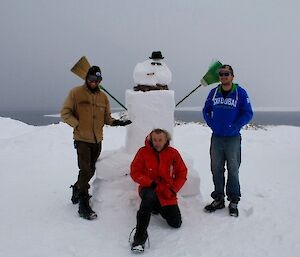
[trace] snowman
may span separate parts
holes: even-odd
[[[134,81],[136,85],[133,89],[126,89],[126,98],[125,96],[128,117],[133,123],[126,127],[126,136],[124,152],[133,156],[135,155],[139,148],[145,145],[145,139],[149,132],[156,128],[160,128],[168,131],[174,137],[174,130],[175,94],[174,90],[168,90],[168,86],[171,82],[172,78],[171,72],[167,66],[162,60],[164,59],[160,51],[154,51],[149,59],[136,65],[133,74]],[[200,180],[199,173],[194,167],[193,160],[187,153],[181,153],[188,168],[188,179],[184,186],[180,192],[180,196],[192,196],[200,194]],[[130,167],[130,163],[128,163],[127,167]],[[174,142],[172,139],[171,146]]]
[[[139,63],[135,66],[133,74],[134,81],[136,85],[134,88],[134,91],[140,91],[161,90],[168,90],[168,85],[171,83],[172,77],[171,71],[163,61],[164,57],[162,55],[161,51],[153,51],[149,60]]]

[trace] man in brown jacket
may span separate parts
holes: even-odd
[[[103,137],[103,128],[104,124],[115,126],[126,126],[132,122],[129,120],[118,120],[111,117],[110,105],[107,97],[99,88],[99,84],[102,80],[101,71],[98,66],[92,66],[89,70],[86,76],[85,84],[72,89],[66,99],[61,110],[61,116],[64,121],[72,127],[74,128],[73,135],[75,148],[77,149],[79,172],[78,178],[75,184],[71,186],[73,189],[72,199],[73,204],[77,204],[79,201],[79,208],[78,212],[80,217],[91,220],[96,218],[97,214],[92,210],[89,204],[90,195],[88,193],[90,179],[92,178],[95,172],[95,165],[101,151],[101,144]]]

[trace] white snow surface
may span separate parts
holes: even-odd
[[[76,155],[72,138],[72,129],[64,123],[39,127],[30,126],[10,119],[0,118],[0,161],[1,165],[0,182],[1,207],[0,216],[0,257],[7,257],[67,257],[132,256],[128,241],[129,234],[136,222],[135,217],[140,201],[136,189],[136,185],[128,175],[129,167],[120,165],[121,161],[115,156],[114,161],[116,169],[122,169],[125,174],[106,169],[104,165],[97,172],[97,177],[92,184],[91,192],[94,196],[91,200],[93,208],[98,214],[98,219],[90,221],[80,218],[77,213],[78,206],[72,204],[70,200],[71,192],[70,185],[75,182],[78,172]],[[181,152],[187,153],[192,159],[193,163],[201,178],[201,194],[190,197],[179,197],[179,203],[183,218],[183,226],[179,229],[169,228],[160,216],[153,216],[148,230],[151,244],[150,249],[146,248],[144,256],[166,256],[181,257],[185,256],[222,257],[266,257],[299,256],[300,248],[299,201],[300,157],[300,127],[279,126],[256,130],[252,129],[242,131],[242,164],[240,170],[242,197],[239,205],[240,213],[239,218],[229,217],[227,208],[211,214],[203,213],[203,207],[211,201],[210,194],[213,188],[210,170],[209,155],[210,129],[203,125],[191,123],[174,127],[174,146]],[[97,165],[112,153],[120,151],[125,145],[126,127],[104,127],[103,151]]]

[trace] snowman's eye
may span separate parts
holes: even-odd
[[[157,62],[151,62],[151,65],[159,65],[157,66],[163,65],[161,63]]]

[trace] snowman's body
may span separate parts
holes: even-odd
[[[143,62],[137,64],[134,69],[133,76],[136,86],[133,88],[137,91],[141,90],[142,91],[156,90],[163,89],[168,89],[168,86],[171,82],[172,78],[172,74],[170,70],[164,62],[160,59],[150,59]],[[147,90],[142,90],[144,89],[149,89]]]
[[[167,130],[173,137],[174,133],[174,122],[175,100],[175,94],[173,90],[165,90],[153,91],[160,89],[168,89],[168,86],[171,82],[172,76],[171,72],[164,62],[159,59],[152,59],[136,64],[133,75],[135,84],[134,90],[126,90],[126,104],[128,111],[128,118],[133,122],[127,127],[126,141],[124,151],[128,154],[134,155],[140,148],[145,145],[145,139],[150,132],[154,129],[159,128]],[[183,155],[183,158],[188,168],[188,179],[184,186],[180,191],[180,196],[192,196],[200,194],[200,181],[199,172],[194,168],[193,161],[190,157]],[[130,157],[127,166],[128,168],[133,157]],[[159,63],[162,65],[154,65],[150,63]],[[150,91],[148,92],[140,92],[142,91]],[[174,143],[171,140],[171,145]],[[123,170],[120,168],[116,170]]]

